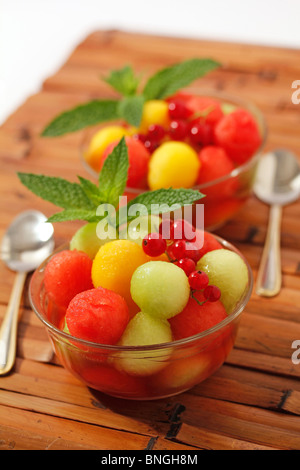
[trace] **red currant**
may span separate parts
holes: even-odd
[[[205,121],[194,121],[190,126],[189,134],[191,141],[195,144],[209,145],[213,143],[214,137],[213,127],[209,124],[204,122]]]
[[[188,123],[186,121],[182,120],[172,120],[170,124],[169,133],[170,137],[174,140],[183,140],[187,137],[189,129]]]
[[[142,244],[144,252],[148,255],[152,257],[160,256],[162,254],[166,251],[166,241],[160,234],[156,233],[150,233],[143,239],[143,243]]]
[[[176,220],[175,220],[173,225],[174,233],[174,239],[179,240],[177,239],[182,239],[190,241],[194,241],[196,239],[196,235],[194,227],[186,220],[184,219],[178,219]]]
[[[145,134],[137,133],[139,134],[134,134],[133,137],[135,140],[139,140],[140,142],[145,143],[146,139],[146,135]]]
[[[173,259],[178,260],[179,260],[185,257],[186,255],[186,242],[183,240],[177,240],[179,241],[175,241],[169,248],[169,253]]]
[[[169,115],[171,119],[187,119],[192,113],[192,112],[185,104],[178,100],[174,100],[169,103]]]
[[[220,299],[221,295],[221,293],[220,289],[216,286],[212,285],[208,285],[204,290],[203,294],[204,294],[205,299],[210,302],[214,302]]]
[[[159,144],[160,143],[153,140],[146,139],[144,143],[145,147],[150,153],[155,152],[153,151],[157,149],[155,148],[158,148]]]
[[[173,228],[174,222],[169,219],[165,219],[160,223],[159,230],[159,234],[162,235],[163,238],[167,240],[171,240],[174,239],[174,226]]]
[[[196,265],[194,261],[188,258],[183,258],[181,259],[174,264],[176,265],[182,269],[188,277],[194,270],[195,272]]]
[[[201,256],[201,252],[197,245],[194,243],[186,243],[185,251],[186,257],[190,258],[191,259],[196,263],[200,260]]]
[[[189,278],[188,278],[191,289],[196,290],[200,290],[204,289],[208,286],[209,282],[209,280],[208,276],[205,272],[201,271],[193,271],[189,276]]]
[[[161,125],[155,124],[151,124],[148,129],[147,140],[153,141],[157,142],[162,140],[165,136],[166,131],[165,130]]]

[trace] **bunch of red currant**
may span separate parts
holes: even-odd
[[[167,130],[162,126],[158,124],[153,124],[149,126],[147,134],[137,134],[135,137],[142,142],[149,151],[151,153],[157,148],[166,137],[168,137],[172,140],[181,141],[188,139],[192,145],[209,145],[213,143],[213,126],[205,120],[206,111],[201,115],[196,116],[182,101],[174,99],[168,103],[168,109],[170,121],[169,127]],[[211,107],[207,110],[211,112]]]
[[[194,228],[190,223],[183,219],[172,221],[165,219],[160,223],[159,232],[149,233],[143,240],[142,244],[144,252],[151,257],[156,257],[166,253],[170,261],[179,267],[184,271],[188,278],[192,293],[197,290],[203,290],[203,294],[206,301],[214,302],[220,299],[221,291],[217,286],[209,285],[209,278],[206,272],[197,270],[197,263],[201,257],[201,252],[196,242],[196,233]]]

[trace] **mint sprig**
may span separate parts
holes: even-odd
[[[18,173],[19,178],[23,185],[36,195],[63,209],[62,211],[54,214],[47,220],[51,222],[57,222],[79,220],[90,222],[100,221],[104,216],[98,215],[97,210],[100,204],[112,204],[116,210],[117,227],[121,225],[126,219],[130,221],[141,215],[137,212],[129,213],[135,203],[139,208],[142,204],[147,210],[149,214],[163,214],[172,210],[172,205],[177,204],[176,209],[194,203],[205,196],[198,191],[191,189],[162,189],[142,193],[121,208],[118,207],[119,199],[124,194],[128,172],[128,151],[124,136],[105,161],[99,176],[98,185],[78,175],[79,182],[70,182],[62,178],[28,173]]]
[[[149,79],[144,88],[143,93],[145,100],[162,99],[166,98],[172,95],[180,89],[187,86],[192,82],[218,67],[220,64],[211,59],[199,59],[191,59],[175,65],[162,69]]]
[[[133,69],[129,66],[125,66],[124,68],[117,70],[113,70],[107,78],[104,78],[104,80],[123,96],[131,96],[136,94],[137,90],[140,80],[134,73]]]
[[[133,70],[130,66],[126,66],[120,69],[112,71],[108,77],[103,80],[122,96],[117,100],[94,100],[62,113],[49,123],[43,131],[41,136],[48,137],[56,137],[107,121],[122,119],[134,126],[138,127],[141,121],[144,102],[150,100],[167,98],[183,87],[187,86],[195,80],[203,76],[221,65],[217,62],[208,58],[194,58],[182,62],[162,69],[149,78],[144,86],[143,90],[139,94],[138,89],[141,80],[135,75]]]

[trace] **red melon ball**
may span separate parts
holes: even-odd
[[[200,254],[200,258],[201,258],[208,252],[219,249],[223,248],[223,247],[219,241],[214,237],[214,235],[209,232],[205,231],[200,231],[202,230],[197,229],[197,238],[195,239],[202,240],[203,240],[203,244],[201,248],[199,248]]]
[[[92,261],[86,253],[75,250],[64,250],[54,255],[50,260],[45,268],[44,279],[45,290],[55,304],[62,307],[66,308],[74,296],[81,292],[92,288],[93,286],[91,276]]]
[[[129,321],[129,312],[128,307],[124,298],[118,294],[110,290],[99,287],[81,293],[75,296],[70,303],[67,310],[65,319],[69,331],[72,336],[96,343],[103,344],[116,344],[121,337]]]
[[[204,184],[215,180],[229,174],[233,171],[235,167],[232,160],[228,156],[223,148],[216,146],[211,145],[203,148],[199,153],[199,157],[201,164],[199,172],[198,180],[198,184]]]
[[[193,298],[191,296],[186,306],[182,312],[168,320],[171,326],[172,333],[175,340],[186,338],[203,332],[216,325],[227,317],[226,311],[223,305],[220,301],[212,302],[206,302],[201,305]],[[193,294],[199,302],[203,302],[205,299],[202,291],[197,291]]]
[[[251,157],[260,146],[262,139],[256,122],[251,113],[243,109],[238,109],[224,116],[217,124],[215,128],[215,141],[217,145],[222,147],[230,158],[237,164],[239,165],[244,163],[251,158]]]
[[[131,188],[138,188],[142,189],[147,187],[147,181],[148,167],[150,156],[149,150],[147,150],[142,142],[132,137],[127,136],[125,139],[128,151],[129,166],[128,173],[127,186]],[[101,163],[101,169],[105,160],[120,141],[115,141],[108,146],[103,153]]]

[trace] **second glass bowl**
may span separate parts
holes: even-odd
[[[193,187],[193,189],[198,190],[206,196],[198,202],[204,205],[204,221],[205,229],[211,231],[221,226],[236,215],[244,205],[251,195],[255,177],[258,161],[265,143],[266,137],[266,124],[263,116],[259,109],[251,103],[223,93],[219,93],[215,92],[211,93],[197,89],[191,88],[183,91],[198,96],[203,96],[217,100],[223,105],[230,107],[246,109],[253,115],[260,131],[261,137],[261,145],[249,160],[245,163],[237,167],[229,174],[215,180],[199,185]],[[90,141],[95,132],[100,128],[109,124],[105,123],[100,126],[89,129],[85,134],[80,150],[81,161],[85,169],[97,180],[99,174],[89,165],[84,156]],[[131,200],[146,190],[127,187],[124,195]]]

